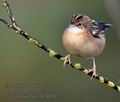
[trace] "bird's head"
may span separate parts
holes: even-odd
[[[90,25],[92,20],[87,16],[82,14],[76,14],[72,16],[70,23],[72,25],[74,25],[81,28],[82,26],[86,28],[88,28]]]

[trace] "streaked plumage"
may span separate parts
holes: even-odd
[[[69,55],[70,56],[66,56],[65,60],[65,64],[68,60],[70,64],[70,58],[68,58],[72,55],[74,55],[85,58],[92,58],[93,60],[93,69],[90,71],[93,71],[93,76],[96,76],[96,69],[95,62],[94,58],[100,54],[103,50],[105,46],[105,36],[104,32],[107,28],[111,26],[111,24],[101,23],[99,23],[94,20],[93,20],[87,16],[83,15],[73,15],[71,19],[71,21],[69,25],[65,30],[63,36],[63,44],[66,50],[68,51]]]

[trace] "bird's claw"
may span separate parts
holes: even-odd
[[[64,61],[64,68],[67,63],[70,65],[72,62],[71,61],[71,57],[72,56],[69,55],[65,56]]]
[[[92,76],[91,79],[94,79],[92,78],[97,76],[96,68],[93,67],[92,69],[89,69],[89,73],[92,72]]]

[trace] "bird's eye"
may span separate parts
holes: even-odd
[[[81,23],[78,23],[79,28],[81,25]]]

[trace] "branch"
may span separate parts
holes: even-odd
[[[9,17],[11,21],[11,24],[9,23],[5,20],[1,18],[0,19],[1,22],[8,26],[8,28],[14,30],[16,33],[21,35],[29,41],[27,42],[29,42],[35,45],[39,48],[42,49],[48,53],[50,57],[54,57],[58,59],[63,62],[64,62],[64,57],[50,48],[46,46],[40,42],[36,39],[32,37],[27,33],[20,28],[19,27],[16,22],[14,17],[11,11],[10,6],[6,0],[2,0],[5,2],[3,2],[3,6],[5,7]],[[116,85],[116,84],[100,75],[98,75],[92,78],[99,80],[100,82],[105,84],[109,87],[117,91],[118,92],[120,92],[120,86]],[[89,70],[82,67],[81,66],[79,63],[75,63],[75,64],[72,63],[70,64],[71,68],[72,68],[82,72],[87,75],[92,76],[92,72],[89,72]]]

